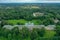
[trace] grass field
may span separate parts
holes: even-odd
[[[20,23],[25,24],[27,21],[23,19],[19,19],[21,20],[6,20],[6,22],[11,24],[16,25],[18,23]]]
[[[38,20],[35,20],[29,21],[22,19],[18,19],[20,20],[6,20],[7,23],[15,25],[18,23],[24,24],[30,22],[36,24],[34,25],[42,24],[40,22],[42,21]]]
[[[51,30],[47,30],[44,36],[45,37],[49,38],[54,37],[54,36],[56,33],[56,32]]]

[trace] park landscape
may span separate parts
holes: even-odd
[[[9,4],[5,3],[6,4],[3,3],[1,4],[0,5],[0,40],[60,40],[60,3],[7,3]],[[12,27],[12,29],[8,29],[11,28]],[[22,29],[18,29],[21,28],[22,27]],[[41,26],[42,24],[42,28]]]

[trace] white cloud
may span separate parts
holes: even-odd
[[[5,2],[60,2],[60,0],[0,0],[0,3]]]

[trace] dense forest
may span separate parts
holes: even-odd
[[[51,6],[51,4],[50,5],[51,7],[48,6],[42,6],[43,4],[39,5],[36,4],[36,5],[31,5],[31,4],[29,5],[29,4],[23,5],[21,4],[20,6],[3,6],[2,5],[0,6],[0,20],[4,21],[4,20],[20,20],[20,19],[23,19],[27,21],[32,21],[32,20],[36,20],[37,19],[37,22],[39,22],[38,24],[44,24],[44,25],[48,25],[48,24],[55,24],[54,22],[55,20],[60,20],[60,7],[59,7],[60,5],[57,6]],[[33,13],[38,13],[39,12],[39,13],[45,14],[43,16],[41,16],[40,15],[35,17],[33,14]],[[7,22],[4,23],[7,24]],[[20,24],[23,24],[23,23],[20,23]],[[41,22],[39,22],[40,20]],[[45,23],[46,21],[47,23]],[[57,5],[57,4],[56,4]],[[37,5],[37,6],[36,6]],[[48,21],[48,22],[47,21]],[[56,24],[57,24],[57,23]]]
[[[49,4],[50,3],[47,4],[43,3],[45,4],[40,3],[42,4],[39,3],[39,4],[34,3],[36,4],[0,4],[0,40],[60,40],[60,4],[59,3],[57,4],[51,4],[53,3]],[[27,22],[33,22],[35,26],[36,25],[46,25],[44,26],[51,25],[55,25],[55,27],[56,25],[55,30],[47,30],[44,28],[40,28],[42,29],[35,28],[31,30],[27,29],[29,28],[24,28],[20,29],[16,27],[11,30],[3,28],[4,25],[23,25]],[[36,13],[37,13],[37,14],[36,15]]]

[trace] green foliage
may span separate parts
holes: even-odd
[[[56,32],[51,30],[46,30],[44,36],[45,37],[50,38],[54,37],[55,34],[56,36]]]
[[[59,7],[53,7],[55,8],[51,7],[43,7],[31,5],[32,6],[25,5],[27,6],[16,6],[18,7],[11,6],[7,7],[9,6],[3,7],[2,5],[0,9],[1,11],[0,12],[0,16],[1,20],[7,20],[5,21],[4,21],[3,26],[5,24],[9,24],[13,25],[18,24],[19,26],[19,24],[23,25],[24,24],[28,21],[30,21],[37,25],[38,24],[50,25],[55,24],[54,20],[56,19],[60,20],[59,16],[60,18],[60,13],[59,9],[60,11]],[[36,17],[32,14],[36,12],[43,13],[45,15],[42,16],[38,16]],[[37,8],[34,7],[39,7]]]
[[[55,32],[53,31],[48,30],[48,31],[43,28],[41,29],[35,28],[31,30],[25,27],[19,30],[19,28],[15,27],[14,29],[10,30],[2,28],[0,30],[0,39],[3,40],[50,40],[51,38],[54,39]],[[48,35],[48,33],[49,33],[49,34]],[[56,39],[57,39],[57,38],[56,37]]]
[[[26,6],[16,6],[18,7],[14,6],[16,7],[12,6],[9,6],[9,9],[7,5],[6,7],[4,6],[5,7],[1,6],[0,11],[0,21],[2,21],[2,23],[0,25],[1,25],[0,28],[0,40],[60,40],[60,39],[59,35],[60,37],[60,22],[55,23],[54,21],[55,19],[60,20],[60,7],[44,7],[40,6],[42,7],[38,6],[34,6],[33,8],[33,5],[29,6],[28,5]],[[26,23],[27,22],[29,21],[32,22],[36,25],[41,25],[39,24],[48,25],[53,25],[54,24],[59,25],[59,26],[57,26],[55,31],[51,30],[52,31],[48,30],[43,29],[45,28],[40,29],[36,29],[38,28],[31,30],[27,29],[29,28],[24,28],[20,30],[18,29],[20,28],[15,28],[11,30],[1,28],[5,25],[9,25],[7,24],[12,25],[17,25],[15,24],[20,25],[22,25]],[[36,16],[36,17],[32,14],[36,12],[39,12],[45,14],[42,16]],[[34,8],[34,7],[38,7],[39,8]],[[57,37],[55,37],[56,34]]]
[[[56,36],[60,36],[60,26],[58,25],[57,24],[56,31]]]

